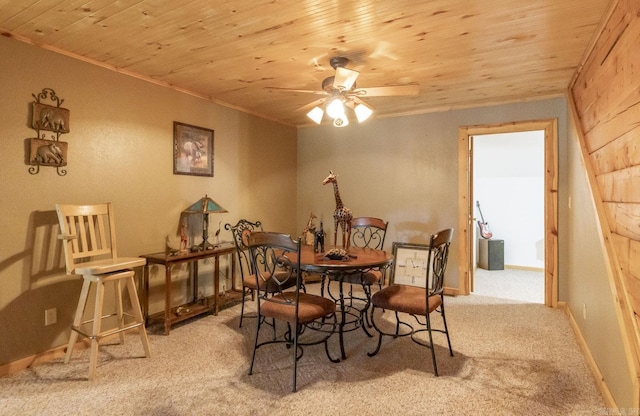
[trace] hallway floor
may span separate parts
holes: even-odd
[[[535,271],[505,268],[504,270],[488,270],[476,268],[474,278],[474,289],[473,294],[498,298],[514,300],[533,303],[544,303],[544,272],[540,271]]]

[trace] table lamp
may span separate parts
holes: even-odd
[[[203,214],[203,236],[202,234],[203,241],[198,245],[194,245],[191,249],[191,251],[199,251],[213,249],[215,246],[208,242],[209,213],[226,213],[228,211],[222,207],[206,195],[202,198],[182,212],[189,214]]]

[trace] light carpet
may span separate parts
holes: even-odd
[[[544,304],[544,295],[545,287],[543,271],[537,271],[507,268],[503,270],[488,270],[477,268],[474,273],[474,294],[479,295],[514,300]]]
[[[142,358],[143,351],[137,334],[129,334],[125,345],[108,345],[101,348],[96,380],[87,382],[88,350],[75,352],[72,362],[66,366],[60,359],[0,379],[0,415],[333,415],[344,414],[367,415],[485,415],[596,415],[605,413],[605,407],[563,312],[536,304],[472,295],[445,299],[454,357],[449,356],[444,336],[436,336],[436,350],[440,377],[434,377],[429,350],[414,343],[408,338],[393,339],[385,337],[380,353],[372,358],[365,354],[375,348],[376,338],[368,338],[361,329],[345,334],[347,359],[335,364],[328,361],[322,346],[307,347],[298,365],[298,393],[291,393],[292,373],[291,350],[279,345],[259,348],[253,376],[248,375],[256,321],[247,319],[243,328],[238,328],[240,304],[224,310],[217,316],[205,316],[174,327],[169,336],[162,335],[159,327],[149,328],[152,358]],[[332,354],[339,356],[336,336],[331,339]],[[310,291],[316,291],[318,284],[310,284]]]

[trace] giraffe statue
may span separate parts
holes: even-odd
[[[301,237],[302,240],[305,245],[313,245],[314,240],[315,228],[314,221],[317,217],[312,211],[311,213],[308,222],[306,226],[303,230]]]
[[[337,180],[337,176],[330,170],[330,174],[324,179],[323,184],[332,183],[333,185],[336,204],[336,208],[333,215],[334,219],[334,246],[337,246],[337,239],[338,225],[340,225],[342,232],[342,246],[346,249],[348,249],[350,239],[352,214],[350,209],[345,207],[344,206],[341,200]]]

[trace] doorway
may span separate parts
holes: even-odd
[[[474,220],[477,226],[471,228],[475,233],[475,243],[473,247],[476,261],[472,262],[474,269],[471,275],[470,290],[473,294],[536,303],[544,304],[544,130],[480,135],[470,137],[472,144],[472,191],[475,202]]]
[[[547,120],[527,121],[493,125],[461,127],[459,131],[459,226],[461,238],[459,244],[459,290],[460,294],[468,295],[472,291],[474,280],[476,236],[476,224],[474,219],[476,215],[476,199],[474,195],[473,159],[474,149],[474,136],[493,134],[512,133],[539,130],[544,132],[544,261],[544,304],[553,307],[557,306],[557,119]]]

